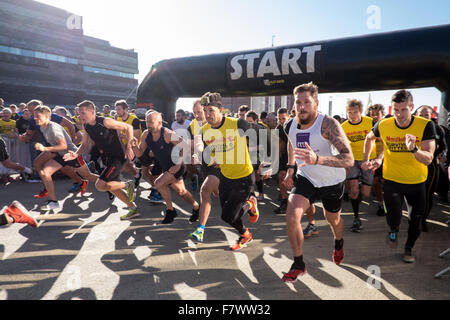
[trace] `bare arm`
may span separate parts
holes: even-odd
[[[62,118],[62,120],[60,124],[61,126],[66,127],[69,131],[69,136],[70,136],[72,140],[74,140],[76,136],[75,129],[75,127],[73,123],[65,118]]]
[[[321,165],[333,167],[340,167],[345,168],[353,166],[354,160],[350,145],[348,140],[340,124],[334,119],[326,115],[323,121],[321,130],[322,136],[326,139],[328,139],[337,150],[339,154],[335,156],[319,156],[318,164]]]
[[[425,140],[421,142],[421,148],[417,152],[413,153],[415,159],[423,164],[428,166],[432,161],[434,156],[435,147],[435,145],[436,147],[434,138],[433,140]]]
[[[82,137],[81,144],[76,152],[77,155],[81,155],[86,152],[89,146],[90,138],[85,129],[83,125],[81,127]]]
[[[134,152],[135,156],[139,158],[140,157],[142,156],[147,148],[146,140],[149,133],[149,131],[147,130],[145,130],[141,138],[141,141],[138,147],[135,142],[131,144],[133,152]],[[134,141],[137,142],[137,140]]]

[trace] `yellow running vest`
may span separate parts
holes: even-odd
[[[129,114],[127,119],[125,122],[121,117],[117,117],[117,121],[124,122],[132,126],[132,123],[134,119],[138,119],[137,118],[134,114]],[[125,147],[127,144],[126,131],[124,130],[120,132],[121,143],[122,142]],[[140,131],[138,141],[139,143],[142,135],[142,130],[141,125],[139,131]],[[133,133],[135,129],[133,127]]]
[[[253,171],[253,167],[250,158],[247,146],[247,140],[245,136],[240,137],[237,125],[239,120],[237,119],[225,117],[225,120],[221,127],[216,129],[207,124],[202,127],[202,136],[203,140],[215,158],[216,162],[220,165],[221,172],[227,179],[238,179],[249,176]],[[208,158],[204,160],[208,163]],[[202,156],[205,157],[205,151]]]
[[[350,143],[350,144],[355,161],[363,161],[364,149],[364,142],[367,135],[372,129],[373,125],[373,119],[369,117],[362,116],[362,121],[358,124],[351,124],[348,120],[343,123],[342,127]],[[374,159],[376,156],[376,150],[374,147],[370,155],[370,159]]]
[[[416,136],[416,145],[420,150],[424,130],[429,120],[421,117],[417,117],[413,116],[414,120],[412,124],[407,128],[401,129],[396,125],[394,117],[382,120],[379,124],[379,130],[380,136],[383,141],[384,147],[383,178],[389,180],[399,183],[406,184],[418,184],[426,181],[428,173],[427,166],[417,161],[412,153],[406,149],[405,138],[406,133],[411,134]]]

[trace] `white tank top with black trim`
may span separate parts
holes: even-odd
[[[329,140],[323,137],[321,131],[324,115],[319,113],[313,125],[309,128],[305,130],[299,129],[298,119],[294,118],[286,126],[286,130],[290,141],[295,151],[295,148],[305,148],[305,143],[307,142],[311,148],[320,156],[335,156],[339,153]],[[319,165],[309,165],[302,167],[299,166],[304,162],[296,158],[296,162],[298,167],[297,174],[306,178],[317,188],[336,185],[344,181],[346,177],[346,173],[344,168],[337,168]]]

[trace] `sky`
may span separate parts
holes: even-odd
[[[140,74],[135,77],[140,83],[150,70],[152,65],[164,59],[265,48],[273,45],[278,46],[341,38],[444,24],[450,24],[450,0],[340,0],[282,0],[278,1],[268,0],[129,0],[125,1],[113,0],[40,0],[38,1],[58,7],[83,17],[84,34],[109,41],[111,45],[126,49],[133,49],[138,52]],[[426,104],[440,107],[440,93],[436,88],[412,89],[416,105]],[[320,96],[321,105],[327,105],[331,95],[335,106],[345,105],[346,98],[359,98],[366,105],[369,93],[348,93],[324,94]],[[388,105],[394,91],[371,92],[372,102]],[[177,107],[191,110],[191,99],[179,99]]]

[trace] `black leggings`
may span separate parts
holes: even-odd
[[[229,179],[220,174],[219,194],[222,211],[222,220],[226,222],[236,229],[241,234],[245,233],[246,229],[244,227],[242,220],[242,216],[249,208],[243,208],[250,195],[253,190],[253,186],[255,182],[255,177],[253,172],[252,174],[246,177],[238,179]]]
[[[438,165],[434,159],[429,166],[428,164],[428,174],[427,179],[425,183],[426,187],[426,204],[423,219],[424,222],[428,217],[430,213],[433,203],[432,204],[433,197],[434,191],[435,193],[437,183],[438,175]]]
[[[387,180],[386,179],[383,187],[384,195],[384,201],[386,208],[387,214],[386,216],[387,222],[391,229],[391,231],[398,231],[402,217],[402,207],[405,197],[407,202],[409,214],[408,218],[409,222],[408,237],[405,246],[412,249],[421,232],[421,223],[425,210],[425,199],[426,195],[425,188],[425,183],[415,184],[402,184]]]

